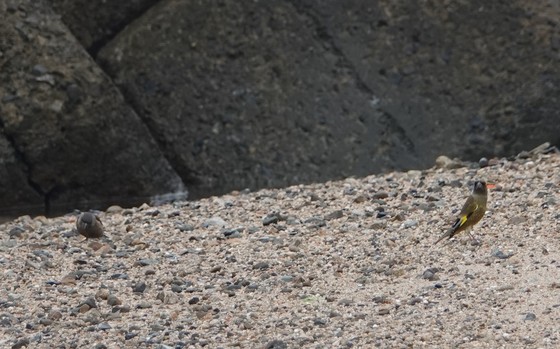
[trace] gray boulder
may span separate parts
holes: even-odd
[[[404,1],[281,1],[241,2],[232,0],[203,2],[168,0],[154,6],[101,50],[98,59],[148,125],[169,160],[197,197],[246,187],[281,186],[300,182],[319,181],[392,169],[430,167],[439,154],[475,161],[481,156],[510,155],[549,140],[558,142],[560,131],[558,120],[558,69],[554,63],[556,35],[550,23],[560,18],[556,13],[550,14],[544,0],[527,5],[523,2],[488,3],[482,0],[445,5]]]
[[[377,107],[376,97],[364,86],[346,59],[314,29],[316,23],[287,1],[212,1],[206,2],[166,1],[157,5],[128,27],[99,53],[98,60],[113,78],[134,108],[141,114],[173,166],[189,185],[189,190],[195,197],[248,187],[282,186],[302,182],[319,181],[407,166],[414,167],[422,163],[409,137],[392,116]]]
[[[144,124],[125,102],[121,94],[76,41],[45,1],[25,0],[14,3],[1,2],[0,42],[0,124],[3,133],[10,142],[0,142],[0,155],[9,160],[11,154],[19,154],[15,161],[18,169],[8,175],[12,177],[23,171],[26,184],[14,191],[24,190],[24,196],[34,198],[29,193],[29,185],[41,198],[50,214],[61,208],[100,208],[114,202],[131,204],[149,200],[150,195],[182,190],[182,182],[166,160]],[[7,190],[1,193],[0,202],[9,202],[11,195]]]

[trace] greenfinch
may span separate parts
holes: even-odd
[[[451,228],[434,243],[436,244],[445,238],[452,238],[461,232],[470,228],[480,221],[486,212],[488,193],[487,184],[483,181],[476,181],[474,184],[473,192],[467,199],[461,210],[460,214]]]

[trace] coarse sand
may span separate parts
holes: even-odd
[[[24,216],[0,225],[0,263],[2,280],[0,290],[0,348],[377,348],[560,348],[560,215],[559,208],[560,156],[556,153],[528,153],[511,159],[491,159],[485,167],[442,160],[430,170],[401,172],[254,192],[235,192],[219,197],[126,209],[114,206],[99,214],[107,237],[87,240],[75,232],[76,214],[53,218]],[[484,179],[496,186],[490,190],[487,214],[472,232],[481,243],[477,244],[467,233],[434,246],[434,242],[452,223],[476,179]]]

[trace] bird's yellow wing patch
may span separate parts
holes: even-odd
[[[460,217],[460,219],[458,227],[462,226],[467,220],[468,219],[468,215],[464,215]]]

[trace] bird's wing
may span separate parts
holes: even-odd
[[[474,208],[469,212],[461,212],[461,216],[458,218],[452,228],[455,230],[462,226],[463,226],[473,213],[477,210],[478,206],[479,205],[474,205]]]

